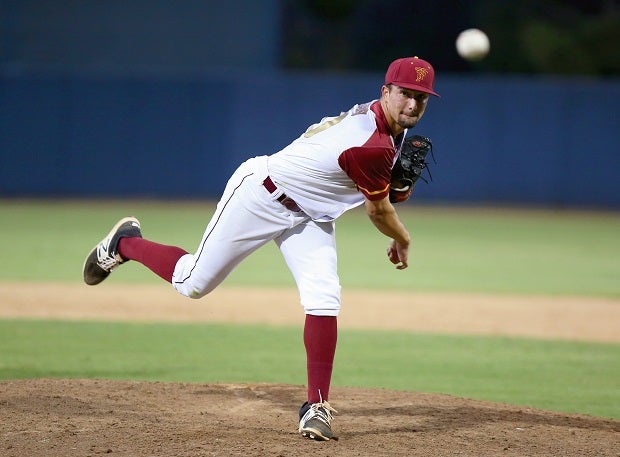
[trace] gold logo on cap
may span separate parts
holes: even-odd
[[[424,79],[428,73],[428,69],[423,67],[415,67],[416,73],[416,82],[420,82],[420,81],[424,80]]]

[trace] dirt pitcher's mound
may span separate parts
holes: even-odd
[[[2,419],[0,450],[1,456],[94,456],[104,454],[120,456],[287,456],[452,456],[618,456],[620,441],[620,422],[585,416],[561,414],[439,395],[353,388],[334,388],[332,392],[333,404],[339,411],[333,425],[339,441],[315,442],[301,438],[296,431],[297,405],[306,393],[303,386],[262,384],[256,385],[215,385],[176,383],[158,383],[92,380],[48,380],[0,381],[0,415]]]

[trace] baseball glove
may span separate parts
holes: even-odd
[[[420,178],[426,182],[429,182],[421,175],[424,169],[428,169],[428,164],[426,158],[429,151],[434,160],[432,148],[432,143],[429,138],[418,135],[412,135],[404,140],[399,156],[392,170],[389,198],[391,203],[399,203],[408,200],[412,192],[416,181]],[[432,177],[429,171],[429,176],[432,181]]]

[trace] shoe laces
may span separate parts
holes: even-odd
[[[333,419],[332,413],[338,413],[327,401],[320,401],[322,402],[312,404],[310,408],[314,411],[314,416],[320,420],[330,426]]]
[[[109,255],[107,251],[107,245],[100,244],[97,248],[97,265],[103,269],[107,271],[111,271],[120,263],[118,257]]]
[[[98,260],[97,265],[98,263],[98,266],[107,271],[111,271],[114,267],[118,265],[118,261],[114,258],[110,257],[105,257],[104,259]]]
[[[318,419],[330,426],[333,419],[332,413],[338,413],[328,402],[323,400],[319,389],[319,396],[320,402],[311,404],[310,409],[314,412],[314,416],[318,417]]]

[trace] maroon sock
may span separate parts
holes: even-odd
[[[306,315],[304,331],[304,342],[307,356],[308,398],[308,403],[315,403],[328,400],[334,358],[337,340],[337,318],[334,316],[322,316]]]
[[[129,260],[134,260],[144,265],[156,274],[168,282],[172,282],[172,277],[176,264],[181,257],[188,252],[178,247],[159,244],[139,237],[126,237],[119,240],[118,251],[123,258]]]

